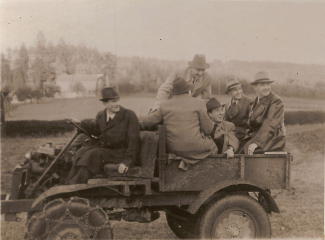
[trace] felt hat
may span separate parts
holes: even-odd
[[[221,104],[217,99],[213,97],[214,98],[208,99],[210,100],[206,103],[206,107],[208,112],[214,109],[215,108],[221,107],[222,105],[222,107],[226,104]]]
[[[201,54],[195,54],[195,57],[194,55],[193,60],[188,63],[190,67],[198,68],[203,69],[208,69],[210,66],[206,61],[205,55]]]
[[[231,78],[226,81],[226,92],[225,92],[227,95],[228,91],[237,86],[241,86],[245,84],[243,84],[239,83],[236,77],[232,77],[234,78]]]
[[[255,85],[259,83],[271,83],[275,81],[271,80],[270,79],[268,74],[269,73],[265,71],[261,71],[259,72],[255,75],[255,79],[254,82],[249,83],[252,85]]]
[[[100,101],[105,101],[107,100],[120,98],[119,94],[112,88],[110,87],[105,87],[107,88],[103,88],[101,91],[102,99],[101,97]]]
[[[182,78],[176,78],[173,82],[173,87],[174,95],[178,95],[183,93],[187,93],[190,90],[192,90],[193,86],[192,84],[186,81]]]

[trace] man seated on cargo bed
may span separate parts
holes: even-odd
[[[187,170],[188,166],[195,163],[200,160],[204,159],[211,154],[216,153],[217,148],[210,136],[211,132],[213,129],[213,123],[208,117],[204,100],[191,97],[192,84],[186,81],[182,78],[178,78],[174,80],[173,85],[174,97],[161,103],[155,112],[151,113],[142,120],[142,127],[145,129],[150,129],[163,121],[166,128],[167,149],[169,153],[174,154],[178,157],[183,157],[179,167],[184,170]]]
[[[256,153],[262,153],[268,151],[283,151],[286,143],[284,120],[284,105],[281,98],[275,93],[271,92],[271,83],[275,81],[270,80],[268,73],[262,70],[255,75],[255,81],[250,84],[254,86],[257,96],[251,106],[248,121],[248,125],[249,129],[246,138],[247,142],[244,147],[244,151],[249,155]]]
[[[218,148],[218,154],[226,153],[228,158],[232,158],[237,150],[239,146],[239,141],[235,135],[235,127],[234,123],[228,122],[224,120],[224,116],[225,112],[224,105],[221,105],[219,101],[215,98],[211,98],[206,104],[208,114],[211,119],[214,123],[214,127],[212,133],[211,131],[211,136]]]

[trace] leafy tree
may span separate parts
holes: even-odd
[[[8,59],[7,60],[2,52],[1,54],[1,86],[8,86],[12,85],[12,72],[10,67],[10,63]]]
[[[78,94],[78,93],[82,93],[86,91],[86,89],[82,83],[83,82],[77,81],[71,86],[71,91],[74,92]]]
[[[27,75],[29,67],[29,55],[26,47],[24,43],[23,42],[19,51],[19,56],[14,62],[14,73],[13,71],[14,84],[19,85],[24,84],[28,81],[28,77]]]
[[[60,88],[61,87],[55,84],[49,83],[45,85],[45,97],[50,98],[54,98],[54,97],[56,93],[60,93],[61,92]]]
[[[31,87],[27,85],[23,85],[19,87],[18,87],[16,91],[15,92],[16,98],[17,96],[18,101],[22,102],[26,100],[26,99],[30,99],[32,104],[32,100],[31,100],[33,97],[33,91]]]
[[[37,102],[38,104],[39,102],[39,101],[43,96],[44,98],[44,92],[41,88],[37,88],[31,91],[31,98],[35,98]],[[32,102],[32,101],[30,98],[31,102]]]

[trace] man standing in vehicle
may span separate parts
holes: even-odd
[[[117,169],[119,173],[125,172],[134,164],[140,148],[140,138],[138,118],[132,110],[126,109],[119,105],[120,96],[118,94],[113,88],[108,87],[102,89],[102,99],[99,100],[103,102],[105,109],[97,114],[96,119],[91,122],[81,121],[81,127],[83,128],[89,133],[95,136],[101,136],[102,142],[100,146],[82,147],[77,153],[74,160],[74,164],[67,178],[67,183],[70,184],[86,183],[89,178],[101,172],[103,165],[107,163],[113,163],[117,164]],[[77,123],[76,119],[69,119],[76,123]]]
[[[211,136],[218,148],[218,154],[226,153],[228,158],[232,158],[237,150],[239,145],[239,142],[235,135],[235,127],[234,123],[228,122],[224,120],[224,116],[225,112],[224,107],[216,98],[211,98],[206,104],[208,114],[211,119],[214,123],[214,127],[212,133],[211,131]]]
[[[226,85],[227,88],[225,93],[230,95],[233,98],[228,102],[226,103],[225,108],[225,119],[226,121],[234,123],[235,127],[235,135],[239,141],[239,150],[244,145],[246,141],[242,140],[245,138],[247,129],[247,123],[250,109],[250,105],[253,101],[253,99],[243,94],[242,88],[242,84],[238,82],[237,78],[234,77],[227,80]]]
[[[154,106],[149,112],[154,112],[164,100],[170,99],[174,96],[173,89],[173,81],[178,78],[182,78],[189,83],[193,84],[193,88],[192,91],[191,96],[203,99],[207,101],[211,98],[211,88],[212,80],[211,75],[204,71],[210,67],[206,60],[205,55],[201,54],[196,54],[191,62],[188,63],[189,67],[180,67],[173,70],[170,74],[166,80],[160,87],[157,94],[156,99]]]
[[[254,82],[250,84],[254,86],[257,95],[251,107],[248,122],[249,131],[247,133],[246,139],[249,140],[244,147],[245,153],[251,155],[255,152],[276,151],[281,151],[284,149],[286,142],[285,136],[284,115],[284,106],[280,97],[271,91],[271,83],[275,81],[270,80],[268,73],[264,71],[256,73]]]
[[[192,85],[183,78],[177,78],[173,83],[173,91],[175,96],[170,100],[162,102],[156,111],[142,119],[142,127],[145,129],[150,129],[163,121],[166,128],[167,149],[169,153],[175,154],[178,156],[183,158],[179,167],[186,170],[189,164],[193,164],[200,160],[205,159],[210,154],[217,152],[217,147],[211,138],[210,135],[213,128],[213,123],[208,116],[204,100],[191,97],[191,91]]]

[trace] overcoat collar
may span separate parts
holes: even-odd
[[[247,97],[243,94],[241,98],[236,104],[236,108],[234,112],[233,113],[232,115],[229,111],[228,112],[230,105],[231,107],[232,100],[228,102],[228,104],[226,106],[226,111],[227,111],[230,118],[232,118],[239,114],[242,110],[244,106],[244,102]]]
[[[259,102],[257,104],[258,97],[256,97],[251,107],[251,114],[250,119],[252,120],[256,119],[259,115],[263,113],[269,103],[272,99],[274,95],[274,94],[272,91],[268,96],[261,98]]]
[[[120,110],[117,112],[115,116],[111,121],[107,123],[107,113],[106,109],[105,109],[99,113],[98,117],[99,123],[100,125],[105,126],[104,130],[105,130],[114,126],[115,124],[124,119],[125,112],[126,112],[125,108],[124,108],[120,106]]]

